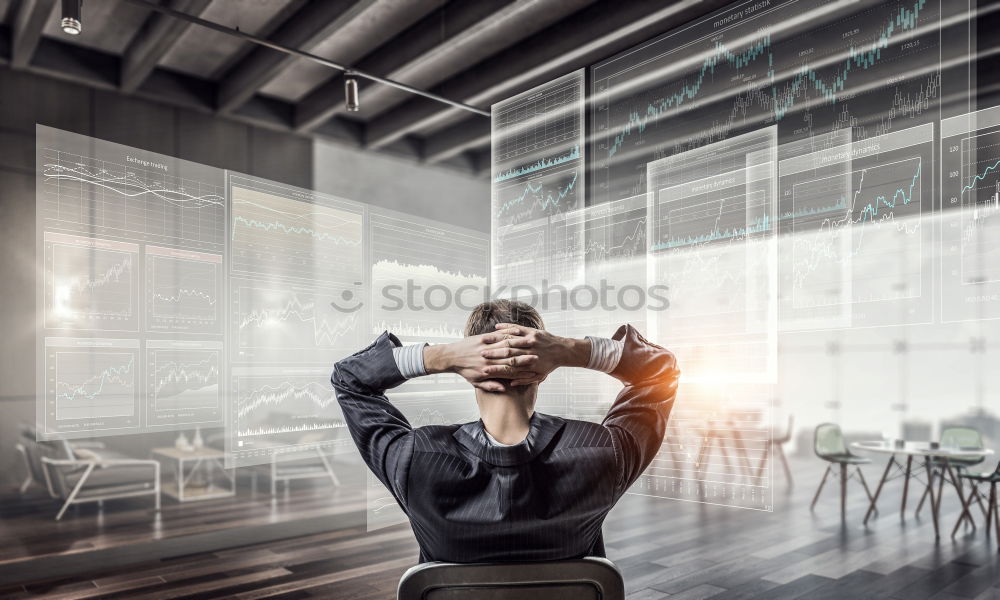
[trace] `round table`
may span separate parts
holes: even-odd
[[[905,442],[901,445],[888,441],[864,441],[852,443],[852,449],[891,455],[864,519],[865,525],[876,508],[877,500],[893,466],[904,474],[904,488],[901,509],[901,518],[905,515],[905,511],[909,482],[916,474],[913,468],[914,458],[923,459],[923,468],[927,475],[926,490],[931,502],[931,509],[936,538],[940,537],[938,524],[942,493],[935,494],[933,487],[934,477],[932,459],[936,459],[944,464],[943,471],[947,472],[952,481],[957,481],[950,461],[954,459],[984,458],[995,453],[989,449],[972,449],[948,447],[932,448],[930,442]],[[897,455],[906,456],[906,467],[897,459]],[[956,492],[964,506],[965,500],[956,486]]]

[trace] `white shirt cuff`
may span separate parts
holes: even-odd
[[[422,343],[408,345],[393,348],[393,357],[400,372],[406,379],[427,375],[423,357],[423,350],[428,344],[426,342]]]
[[[617,367],[620,361],[624,347],[624,342],[620,340],[614,340],[609,338],[586,336],[591,344],[591,352],[587,368],[607,373],[614,371]]]

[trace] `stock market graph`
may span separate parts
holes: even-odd
[[[968,3],[931,0],[850,3],[825,0],[752,0],[733,4],[702,19],[595,65],[592,69],[595,138],[592,159],[595,200],[618,199],[646,191],[644,165],[652,160],[702,146],[775,123],[782,143],[849,129],[856,141],[940,119],[943,115],[967,111],[970,102],[968,76],[969,40],[966,34]]]
[[[223,368],[225,269],[227,203],[222,170],[39,125],[36,129],[37,254],[41,273],[37,298],[41,324],[37,338],[38,437],[50,439],[222,426],[224,405]]]
[[[365,339],[367,313],[361,310],[366,297],[365,246],[365,206],[313,191],[241,175],[228,174],[228,186],[232,207],[229,235],[230,275],[228,282],[228,339],[231,389],[225,439],[228,460],[235,465],[260,464],[301,453],[327,455],[345,450],[344,423],[329,380],[332,363],[356,350]]]
[[[941,163],[940,193],[944,216],[941,224],[942,248],[942,264],[941,319],[946,322],[970,321],[1000,317],[1000,306],[996,295],[1000,287],[996,238],[1000,233],[1000,108],[993,107],[941,121]]]
[[[493,283],[500,285],[541,285],[543,281],[562,284],[581,281],[583,274],[583,225],[582,212],[585,202],[585,155],[584,72],[580,70],[498,103],[492,107],[492,179]]]
[[[372,309],[370,334],[376,335],[388,329],[405,341],[452,340],[462,337],[468,309],[483,301],[489,275],[488,236],[480,232],[452,226],[446,228],[434,221],[392,211],[371,209],[370,216],[372,297],[377,302]]]

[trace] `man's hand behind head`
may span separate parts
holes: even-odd
[[[538,375],[534,367],[539,357],[530,352],[526,352],[502,359],[496,359],[485,356],[484,352],[499,349],[504,345],[488,341],[496,334],[485,334],[465,338],[452,343],[425,347],[424,353],[425,368],[430,373],[453,372],[459,374],[475,387],[491,392],[505,392],[512,379],[525,380],[535,380]],[[505,367],[502,371],[491,372],[490,368]]]
[[[586,367],[590,354],[590,343],[586,340],[579,340],[557,336],[547,331],[508,323],[498,323],[496,332],[482,336],[488,347],[482,350],[482,357],[496,362],[484,369],[487,376],[509,378],[513,386],[528,385],[541,382],[555,369],[564,366]],[[526,376],[519,374],[525,370],[521,365],[529,365],[534,375]],[[529,357],[534,357],[530,363],[521,362]]]

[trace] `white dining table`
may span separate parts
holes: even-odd
[[[933,448],[930,442],[916,442],[906,441],[901,444],[891,441],[862,441],[851,444],[851,448],[856,450],[891,455],[864,519],[865,526],[875,511],[880,494],[886,482],[899,477],[904,477],[904,487],[901,508],[901,518],[904,517],[910,478],[916,478],[921,467],[926,474],[925,488],[931,503],[931,509],[936,539],[940,537],[939,522],[941,499],[943,494],[934,490],[934,479],[933,460],[937,459],[943,466],[942,478],[945,471],[953,481],[958,481],[950,462],[955,459],[983,458],[993,454],[993,450],[947,447]],[[895,465],[897,472],[896,476],[890,478],[890,472]],[[957,486],[956,491],[960,500],[965,503]],[[905,466],[897,456],[906,457]],[[914,469],[914,461],[919,462]]]

